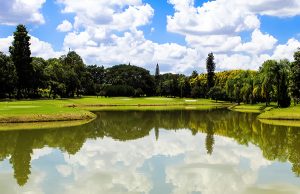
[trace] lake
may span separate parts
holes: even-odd
[[[268,125],[256,120],[257,114],[235,112],[224,109],[216,109],[208,111],[187,110],[175,111],[106,111],[97,113],[97,119],[82,126],[66,128],[43,130],[32,130],[0,132],[0,194],[7,194],[18,193],[73,194],[147,193],[152,194],[253,194],[257,193],[284,194],[300,194],[300,128]]]

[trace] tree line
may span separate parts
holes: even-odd
[[[242,102],[251,104],[259,102],[265,102],[267,106],[273,101],[277,102],[278,106],[283,107],[288,107],[293,99],[294,103],[298,103],[300,98],[300,50],[298,49],[294,54],[294,61],[282,60],[278,61],[272,60],[268,60],[263,63],[258,71],[244,70],[234,70],[219,72],[215,72],[216,66],[213,53],[209,53],[206,62],[207,73],[198,74],[197,71],[193,71],[191,75],[176,74],[170,73],[161,74],[158,63],[156,66],[155,74],[151,75],[149,71],[143,68],[128,64],[122,64],[107,68],[95,65],[86,65],[78,54],[74,51],[70,51],[66,54],[58,58],[53,58],[46,60],[39,57],[31,57],[30,44],[30,37],[24,25],[18,25],[14,34],[14,39],[9,49],[9,57],[0,51],[0,98],[39,98],[43,97],[54,98],[60,97],[64,98],[85,95],[110,96],[133,96],[131,97],[148,96],[186,97],[199,98],[211,98],[215,100],[227,100],[238,103]]]

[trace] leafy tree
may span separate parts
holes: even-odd
[[[291,99],[289,95],[288,94],[288,86],[287,77],[287,73],[283,72],[280,79],[280,82],[278,94],[278,106],[284,108],[289,107],[291,103]]]
[[[143,68],[132,65],[117,65],[110,68],[106,69],[105,82],[106,84],[118,86],[122,85],[123,86],[128,86],[134,88],[132,89],[136,89],[140,88],[143,92],[144,95],[150,96],[154,95],[154,89],[155,83],[153,76],[151,76],[149,71],[148,71]]]
[[[48,81],[48,77],[45,72],[46,66],[47,68],[47,63],[43,58],[33,57],[32,60],[33,73],[32,82],[32,86],[34,90],[35,94],[35,96],[38,96],[38,89],[41,88],[47,88]]]
[[[82,93],[83,89],[82,83],[84,82],[84,76],[86,72],[86,68],[84,63],[82,59],[75,51],[71,51],[65,56],[61,56],[60,59],[61,61],[64,65],[65,70],[67,74],[68,79],[66,81],[67,96],[74,97],[75,93],[78,96]]]
[[[211,88],[207,95],[211,98],[217,101],[225,98],[225,94],[226,95],[224,90],[222,90],[222,88],[218,86],[215,86]]]
[[[4,97],[8,96],[11,98],[13,94],[16,87],[17,80],[17,76],[16,72],[15,67],[10,57],[7,56],[1,52],[0,53],[0,93],[0,97]]]
[[[277,64],[277,62],[273,60],[268,60],[264,62],[260,68],[259,72],[261,80],[261,95],[265,98],[266,102],[266,106],[268,106],[270,103],[271,97],[274,90],[273,86],[274,86],[274,68]]]
[[[14,33],[14,39],[12,43],[12,46],[10,46],[9,51],[10,53],[15,66],[18,78],[18,85],[17,83],[18,91],[18,97],[21,97],[21,93],[23,93],[26,98],[32,88],[32,84],[33,68],[31,62],[32,60],[30,56],[31,56],[30,45],[30,38],[27,31],[25,26],[23,25],[18,25],[15,32]]]
[[[290,82],[290,86],[291,94],[294,100],[294,104],[298,103],[300,99],[300,49],[298,49],[294,54],[294,62],[292,63],[291,64]]]
[[[214,74],[215,68],[214,56],[213,53],[209,53],[207,58],[206,61],[207,77],[207,84],[208,90],[214,86],[215,72]]]
[[[190,78],[191,79],[195,79],[198,75],[197,71],[195,70],[194,70],[191,75]]]
[[[62,97],[66,96],[66,80],[68,79],[65,72],[63,64],[62,65],[61,60],[57,59],[49,59],[47,62],[48,64],[45,70],[46,75],[49,77],[48,86],[50,91],[49,92],[49,98],[52,96],[54,98],[58,97],[56,96],[58,95]]]

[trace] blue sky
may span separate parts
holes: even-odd
[[[200,72],[205,71],[205,58],[209,52],[214,52],[218,70],[233,69],[257,69],[263,61],[271,58],[276,59],[293,59],[293,53],[300,45],[300,29],[300,3],[296,0],[258,0],[254,2],[243,0],[217,0],[213,1],[195,0],[124,0],[120,1],[100,0],[79,1],[65,0],[16,0],[8,1],[0,0],[1,5],[0,12],[0,51],[7,53],[12,38],[11,36],[17,24],[22,23],[26,25],[32,38],[32,55],[46,58],[57,57],[67,52],[69,48],[79,53],[87,64],[93,64],[109,66],[121,63],[131,63],[152,70],[158,62],[163,72],[173,72],[189,74],[193,70]]]

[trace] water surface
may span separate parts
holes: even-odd
[[[101,112],[97,113],[98,118],[92,122],[83,126],[66,128],[44,130],[0,132],[0,182],[1,194],[21,193],[70,194],[82,193],[95,194],[103,193],[108,194],[112,193],[187,194],[199,193],[204,194],[239,194],[268,193],[273,194],[300,193],[300,132],[300,128],[267,125],[259,122],[255,114],[234,112],[226,110],[196,111],[183,111],[137,111]]]

